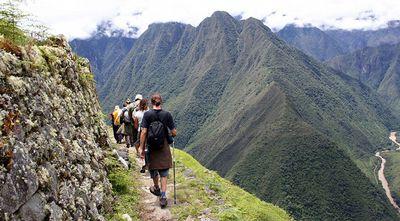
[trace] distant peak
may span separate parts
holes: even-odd
[[[246,19],[243,21],[244,26],[260,27],[261,28],[268,31],[268,32],[272,32],[270,28],[267,26],[260,20],[253,17],[250,17]]]
[[[257,19],[253,17],[250,17],[244,20],[246,21],[244,22],[251,23],[263,24],[263,22],[262,21]]]
[[[199,27],[212,25],[215,24],[221,24],[221,26],[232,25],[232,24],[236,24],[240,21],[237,20],[232,16],[228,13],[224,11],[215,11],[211,16],[203,20],[199,25]]]
[[[184,27],[189,25],[178,22],[159,22],[157,23],[153,23],[149,25],[149,28],[156,27]]]
[[[129,26],[126,30],[119,28],[110,20],[104,20],[97,24],[96,30],[91,33],[91,37],[94,38],[113,37],[124,37],[133,38],[137,33],[139,29],[138,28],[133,26]]]
[[[387,23],[388,27],[391,28],[395,28],[400,27],[400,20],[392,20],[388,22]]]
[[[228,12],[222,11],[215,11],[211,16],[211,17],[220,18],[228,17],[233,18]]]
[[[282,28],[285,29],[294,29],[299,27],[297,25],[293,23],[290,23],[286,25]]]

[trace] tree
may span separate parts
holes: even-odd
[[[22,27],[22,22],[28,20],[29,15],[23,12],[19,8],[19,4],[23,1],[19,0],[9,0],[6,2],[0,4],[0,34],[5,38],[19,45],[26,43],[29,39],[25,31]]]

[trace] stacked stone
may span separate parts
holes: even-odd
[[[105,220],[101,214],[110,209],[111,186],[106,176],[104,149],[109,148],[108,144],[106,130],[102,121],[102,115],[91,74],[88,61],[73,54],[66,40],[62,37],[52,37],[43,46],[35,45],[27,46],[19,49],[20,53],[12,53],[0,49],[0,126],[1,130],[0,149],[0,220]]]

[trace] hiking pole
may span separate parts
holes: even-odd
[[[174,140],[172,144],[173,158],[173,174],[174,190],[174,204],[176,204],[176,176],[175,163],[176,165],[174,150],[175,152]]]

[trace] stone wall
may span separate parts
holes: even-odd
[[[93,76],[90,71],[88,61],[73,54],[66,40],[61,37],[53,37],[42,45],[33,45],[18,48],[12,53],[0,48],[0,126],[1,130],[0,151],[0,220],[104,220],[102,213],[109,210],[110,206],[111,186],[106,176],[103,150],[108,147],[106,130],[102,122],[102,114],[94,87]]]

